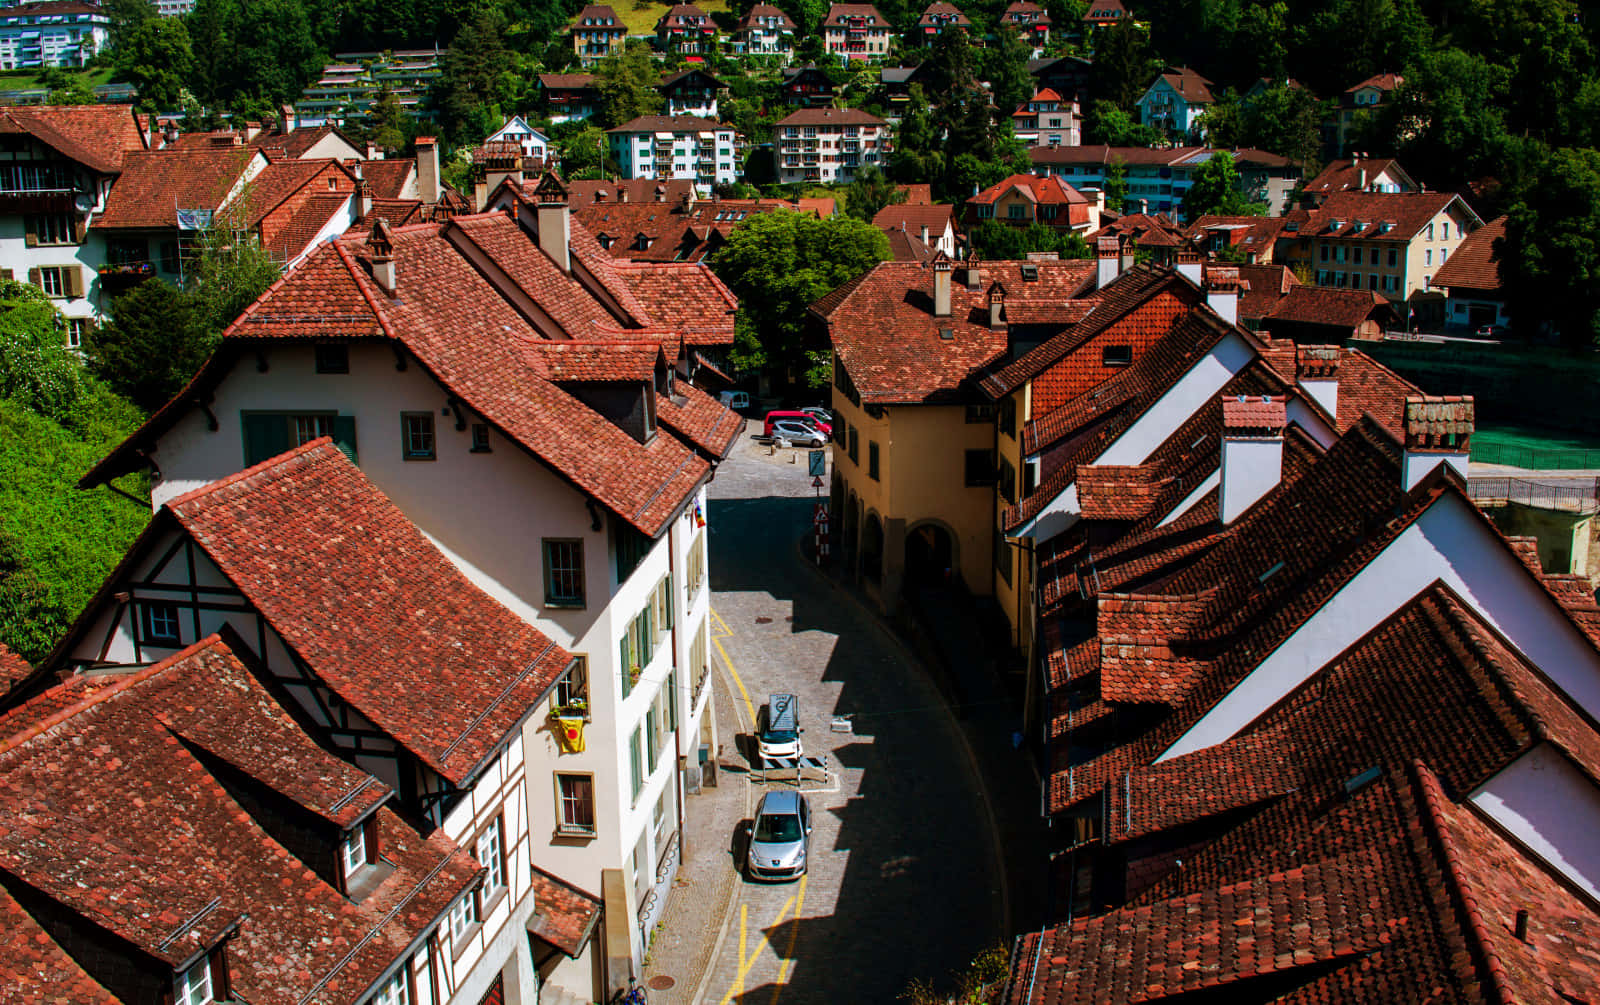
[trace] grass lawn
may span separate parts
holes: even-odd
[[[0,91],[33,89],[41,86],[34,71],[0,71]],[[69,72],[69,75],[81,78],[89,88],[95,87],[110,83],[114,74],[114,69],[110,67],[101,67],[79,72]]]
[[[626,26],[630,35],[648,35],[653,34],[656,22],[673,6],[669,3],[649,2],[645,0],[623,0],[612,5]],[[704,0],[695,4],[708,15],[728,11],[727,0]]]

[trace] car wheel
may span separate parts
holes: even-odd
[[[824,446],[825,441],[819,438],[812,440],[810,445],[814,448],[820,448]]]

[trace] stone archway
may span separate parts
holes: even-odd
[[[881,581],[883,566],[885,536],[883,523],[875,511],[868,511],[862,527],[860,551],[860,564],[861,576],[875,584]]]
[[[905,580],[906,584],[951,584],[959,575],[959,560],[956,537],[946,525],[937,521],[924,521],[914,526],[906,535],[905,550]]]

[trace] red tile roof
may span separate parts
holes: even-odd
[[[829,108],[805,108],[797,110],[778,122],[777,126],[806,125],[864,125],[883,126],[887,124],[885,120],[858,109]]]
[[[1288,267],[1280,265],[1259,265],[1241,264],[1236,267],[1246,288],[1239,294],[1238,315],[1241,320],[1252,320],[1261,318],[1269,314],[1290,288],[1300,285],[1300,281]]]
[[[546,341],[530,344],[527,349],[531,363],[544,379],[556,382],[647,382],[653,380],[658,362],[664,365],[664,354],[659,340],[617,341]]]
[[[728,455],[746,424],[742,417],[705,392],[680,380],[675,382],[673,396],[657,395],[657,413],[660,423],[708,459],[720,460]]]
[[[694,132],[728,130],[732,128],[711,119],[690,115],[646,115],[637,117],[606,132],[615,134],[641,132]]]
[[[786,13],[779,8],[769,3],[755,3],[750,8],[743,19],[739,22],[738,29],[743,30],[765,28],[767,19],[774,18],[778,19],[777,29],[792,31],[796,30],[796,26]]]
[[[1227,395],[1222,398],[1223,424],[1225,430],[1234,431],[1257,430],[1282,430],[1287,424],[1286,400],[1283,396]]]
[[[1156,80],[1166,82],[1171,89],[1180,95],[1190,104],[1208,104],[1215,101],[1208,87],[1212,82],[1190,68],[1180,67],[1175,70],[1160,74]]]
[[[1130,236],[1140,247],[1178,247],[1184,243],[1183,230],[1163,212],[1152,215],[1128,213],[1108,220],[1100,229],[1089,236],[1090,242],[1103,235]]]
[[[262,133],[250,141],[250,145],[261,148],[271,159],[302,158],[314,146],[330,135],[336,136],[352,149],[362,151],[361,147],[333,125],[326,124],[317,127],[292,130],[286,133]]]
[[[935,240],[944,235],[947,227],[954,227],[956,207],[950,204],[916,204],[908,202],[886,206],[873,216],[872,225],[882,230],[904,229],[908,233],[920,236],[921,227],[927,226],[930,240]]]
[[[1303,192],[1311,195],[1326,194],[1338,191],[1362,191],[1373,185],[1378,177],[1386,172],[1407,191],[1415,191],[1417,187],[1395,158],[1372,158],[1334,160],[1328,163],[1319,174],[1304,185]]]
[[[286,223],[274,230],[265,230],[261,236],[264,246],[280,261],[291,262],[305,252],[316,237],[336,216],[348,211],[352,195],[340,193],[319,193],[309,197],[296,213]]]
[[[835,26],[843,23],[842,18],[872,17],[876,25],[892,29],[890,22],[871,4],[855,3],[832,3],[829,8],[822,22],[823,27]]]
[[[1404,78],[1397,74],[1387,72],[1374,75],[1346,89],[1345,94],[1352,94],[1356,91],[1368,87],[1374,87],[1386,91],[1392,91],[1403,83]]]
[[[1432,281],[1433,286],[1465,291],[1480,291],[1498,294],[1502,288],[1499,266],[1493,246],[1495,241],[1505,236],[1506,216],[1501,216],[1470,233],[1453,252],[1450,258],[1434,275]]]
[[[0,868],[55,903],[175,969],[237,927],[227,947],[230,977],[240,996],[256,1001],[342,1002],[357,999],[476,882],[480,868],[439,831],[424,841],[387,808],[376,811],[383,856],[396,867],[360,904],[351,902],[290,853],[225,788],[211,763],[171,733],[197,715],[217,726],[205,739],[229,742],[236,753],[262,730],[275,741],[298,735],[295,752],[261,749],[250,754],[255,762],[299,770],[285,758],[298,757],[302,768],[364,776],[316,747],[215,635],[152,667],[126,672],[88,693],[63,684],[82,699],[62,707],[48,696],[39,703],[55,710],[43,717],[26,704],[0,722]],[[117,949],[93,959],[120,977]],[[101,997],[77,975],[67,974],[91,1001]],[[39,991],[40,974],[12,973]],[[20,962],[7,956],[0,971]]]
[[[91,105],[78,106],[12,106],[0,111],[0,134],[26,134],[73,160],[97,172],[113,175],[121,170],[126,155],[147,149],[143,133],[132,107],[125,105]]]
[[[681,333],[685,343],[693,345],[732,345],[734,331],[734,314],[738,306],[737,298],[710,269],[686,263],[615,262],[613,267],[641,303],[647,305],[649,324]]]
[[[1342,191],[1330,193],[1319,208],[1310,211],[1296,234],[1301,240],[1316,237],[1407,243],[1441,212],[1458,202],[1475,225],[1481,222],[1455,193],[1428,192],[1406,193],[1383,193]]]
[[[177,209],[219,209],[258,151],[247,147],[188,149],[182,148],[130,153],[123,158],[121,175],[112,187],[104,209],[92,226],[102,229],[152,229],[177,227]]]
[[[6,892],[0,888],[0,984],[5,985],[0,998],[8,1005],[121,1005],[122,1001],[86,973],[73,958],[54,941],[41,925]]]
[[[641,178],[624,180],[573,180],[568,182],[569,202],[574,209],[592,203],[627,203],[632,204],[663,203],[675,207],[686,198],[694,199],[694,183],[687,179],[674,179],[664,180]],[[532,179],[524,185],[530,195],[538,179]]]
[[[452,783],[464,787],[571,663],[565,651],[470,582],[328,439],[324,438],[171,501],[165,507],[284,641],[334,693]]]
[[[1001,196],[1015,189],[1034,202],[1047,205],[1088,203],[1087,199],[1071,186],[1064,183],[1054,176],[1043,178],[1027,174],[1015,174],[967,199],[968,205],[986,205],[995,203]]]
[[[946,24],[963,27],[970,27],[972,23],[970,19],[956,7],[945,0],[936,0],[925,9],[917,23],[918,27],[928,27]],[[950,20],[941,20],[946,17]]]
[[[1007,333],[989,327],[988,301],[990,285],[998,281],[1005,290],[1005,309],[1035,301],[1059,303],[1081,295],[1094,273],[1092,261],[992,262],[971,260],[951,274],[951,316],[941,318],[933,314],[934,268],[919,263],[883,262],[812,305],[812,313],[827,325],[838,358],[864,403],[934,402],[949,396],[983,367],[997,361],[1008,349]],[[968,269],[976,268],[983,274],[975,291],[963,279]],[[1038,280],[1028,282],[1021,277],[1024,265],[1036,268]],[[941,338],[941,331],[950,331],[951,338]]]
[[[399,199],[406,196],[407,184],[415,178],[416,168],[415,160],[406,158],[364,161],[361,165],[362,174],[374,199]]]
[[[1346,333],[1351,332],[1367,320],[1385,320],[1393,318],[1393,309],[1386,298],[1376,291],[1325,288],[1300,283],[1290,288],[1263,318],[1269,325],[1272,320],[1337,328]]]
[[[530,877],[535,903],[534,913],[527,923],[528,932],[574,958],[578,956],[594,931],[600,916],[602,901],[534,866]]]
[[[0,698],[4,698],[9,691],[32,674],[32,667],[21,657],[4,645],[0,643]]]
[[[1052,22],[1047,12],[1039,5],[1028,0],[1015,0],[1005,8],[1001,21],[1042,25],[1048,27]]]

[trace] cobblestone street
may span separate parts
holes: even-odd
[[[751,723],[769,692],[792,692],[798,696],[806,754],[824,758],[828,778],[804,780],[815,820],[810,873],[801,882],[767,885],[738,880],[727,926],[704,987],[707,1002],[891,1002],[915,978],[939,984],[1001,935],[1004,901],[989,815],[966,747],[940,696],[901,644],[849,597],[801,559],[797,543],[809,526],[816,498],[802,450],[768,452],[748,438],[722,466],[711,489],[711,554],[716,664],[727,680],[741,735],[724,741],[723,764],[749,763]],[[758,800],[762,785],[731,769],[722,783],[749,786],[747,808]],[[744,836],[737,830],[727,835],[728,868],[735,868]],[[849,717],[851,732],[831,731],[834,716]],[[722,919],[703,919],[714,932]]]

